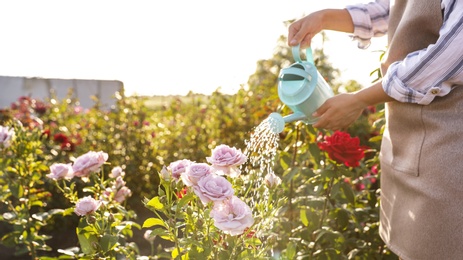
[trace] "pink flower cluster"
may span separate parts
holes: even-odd
[[[173,162],[168,167],[164,167],[160,173],[162,179],[169,181],[173,180],[177,182],[182,181],[184,185],[190,188],[200,199],[203,204],[212,203],[212,209],[210,215],[214,220],[214,225],[225,233],[232,235],[237,235],[242,234],[245,230],[253,225],[254,221],[250,207],[235,195],[235,192],[231,184],[224,175],[231,177],[238,177],[240,174],[238,167],[246,162],[247,158],[239,149],[225,145],[220,145],[213,149],[211,157],[207,157],[207,161],[211,164],[194,162],[184,159]]]
[[[46,175],[49,179],[60,180],[65,179],[69,180],[75,177],[87,178],[93,172],[98,172],[101,170],[101,166],[108,160],[108,154],[101,151],[97,152],[91,151],[78,157],[73,164],[56,163],[50,166],[50,173]],[[110,186],[101,195],[102,199],[96,200],[88,196],[81,199],[76,203],[75,213],[80,216],[90,214],[99,208],[100,204],[105,200],[113,199],[115,202],[121,203],[132,194],[131,190],[126,186],[123,177],[125,173],[121,167],[118,166],[113,168],[109,176],[112,179],[108,182]]]
[[[72,165],[70,164],[57,163],[53,164],[50,168],[50,174],[47,175],[49,178],[57,180],[64,179],[70,179],[74,177],[88,177],[91,172],[98,172],[101,166],[106,162],[108,158],[108,154],[101,151],[99,152],[90,151],[90,152],[80,156],[76,159]]]
[[[110,181],[111,187],[107,188],[104,193],[103,196],[106,200],[111,200],[111,198],[119,203],[122,203],[127,198],[131,196],[132,194],[131,190],[126,186],[125,187],[126,182],[122,179],[125,175],[125,173],[121,167],[117,166],[118,167],[113,168],[110,174],[109,173],[109,177],[114,179]]]

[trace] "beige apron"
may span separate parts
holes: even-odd
[[[387,127],[383,137],[381,152],[381,218],[380,235],[391,250],[404,259],[418,259],[443,260],[463,259],[463,88],[457,87],[444,97],[438,97],[430,104],[426,106],[408,103],[390,102],[386,104]],[[391,8],[389,34],[390,44],[389,63],[403,58],[406,53],[423,48],[436,41],[438,28],[442,25],[440,2],[435,0],[397,0],[395,6]],[[407,23],[406,19],[414,17],[416,11],[424,6],[424,18],[418,23]],[[420,23],[422,28],[429,28],[422,34],[416,34]]]

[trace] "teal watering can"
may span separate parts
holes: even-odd
[[[271,130],[276,133],[282,132],[286,123],[297,121],[301,121],[307,124],[312,124],[316,122],[317,118],[312,117],[312,113],[316,111],[326,100],[334,95],[332,90],[318,71],[313,60],[312,51],[310,47],[306,49],[306,60],[305,61],[300,58],[300,49],[299,45],[292,48],[292,53],[296,62],[288,67],[281,70],[279,76],[278,93],[280,100],[294,112],[294,113],[284,117],[278,113],[272,113],[269,115]]]

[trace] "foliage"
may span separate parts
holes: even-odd
[[[50,237],[41,232],[42,228],[46,225],[47,221],[55,215],[61,213],[61,209],[54,209],[44,210],[50,200],[51,193],[45,189],[45,174],[47,171],[47,166],[43,159],[42,144],[42,134],[40,130],[35,130],[24,127],[19,121],[10,121],[9,127],[14,128],[14,137],[9,145],[0,144],[0,184],[1,188],[0,199],[0,206],[2,214],[0,221],[8,224],[9,231],[1,237],[2,244],[15,249],[15,255],[21,255],[29,253],[34,260],[39,250],[47,251],[52,249],[45,243]]]
[[[2,244],[13,246],[18,254],[29,252],[33,257],[38,256],[37,250],[55,250],[42,253],[62,258],[83,257],[115,257],[119,254],[149,254],[155,251],[153,258],[178,258],[199,255],[211,255],[226,259],[235,253],[251,255],[255,258],[296,259],[397,259],[378,237],[380,170],[378,156],[384,122],[382,106],[369,107],[357,121],[346,131],[351,136],[359,138],[360,145],[368,147],[358,167],[349,167],[332,160],[317,144],[332,134],[301,123],[287,124],[276,147],[273,172],[283,180],[278,189],[270,189],[263,185],[264,171],[252,164],[243,165],[243,173],[239,178],[230,180],[238,195],[252,208],[255,224],[241,236],[232,236],[215,227],[209,215],[211,205],[203,205],[191,188],[186,189],[186,194],[178,195],[184,188],[181,182],[166,181],[158,175],[168,163],[187,158],[195,162],[203,162],[213,148],[221,144],[228,144],[245,151],[246,142],[259,124],[272,112],[291,113],[279,100],[277,93],[278,71],[294,62],[282,36],[272,58],[257,62],[256,71],[235,95],[224,95],[218,90],[208,97],[192,93],[185,97],[172,97],[157,106],[148,106],[151,97],[126,97],[123,92],[115,94],[116,104],[109,110],[101,110],[97,99],[94,108],[82,109],[78,101],[68,98],[59,101],[55,98],[41,102],[30,97],[22,97],[8,109],[0,111],[0,124],[15,129],[16,135],[10,146],[0,148],[0,163]],[[77,156],[90,151],[107,151],[112,166],[120,166],[126,174],[124,181],[133,194],[122,204],[111,201],[88,216],[77,216],[71,212],[79,201],[87,195],[98,201],[105,190],[113,185],[108,163],[104,164],[101,171],[89,176],[89,183],[79,179],[53,181],[45,176],[56,163],[73,164]],[[336,92],[352,92],[362,87],[355,81],[338,83],[339,72],[331,66],[323,50],[314,50],[316,65]],[[80,250],[47,246],[46,241],[58,228],[78,231]],[[148,236],[152,250],[137,246],[145,242],[136,227],[144,223],[146,228],[153,228],[152,236]],[[151,215],[142,214],[147,206]]]

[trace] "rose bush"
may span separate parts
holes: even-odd
[[[127,241],[133,234],[132,227],[141,228],[138,224],[130,219],[136,218],[135,212],[127,211],[121,204],[132,194],[122,177],[126,175],[121,166],[112,167],[108,179],[104,179],[103,167],[109,158],[107,153],[90,151],[78,157],[71,163],[56,163],[50,166],[50,173],[46,176],[53,180],[64,196],[74,205],[64,211],[66,212],[73,211],[80,219],[75,231],[81,248],[62,249],[60,251],[63,255],[84,259],[106,258],[113,259],[124,257],[134,259],[139,253],[137,245]],[[79,180],[83,181],[85,187],[81,190],[89,195],[81,197],[81,191],[76,190],[76,184]]]
[[[278,177],[274,175],[268,178],[273,183],[267,187],[261,172],[247,172],[246,176],[235,174],[225,174],[232,172],[237,173],[236,169],[228,170],[242,166],[247,161],[247,157],[239,149],[222,144],[211,150],[213,154],[205,159],[212,164],[198,163],[183,159],[174,162],[160,172],[162,186],[159,192],[162,196],[157,196],[146,202],[146,207],[152,210],[157,218],[149,218],[144,222],[143,227],[148,228],[155,226],[161,226],[149,231],[149,239],[158,236],[165,240],[173,242],[173,248],[169,257],[186,259],[245,259],[262,257],[270,254],[273,240],[266,240],[265,236],[270,233],[273,226],[269,224],[274,218],[284,198],[278,198]],[[259,191],[251,198],[241,197],[247,193],[251,187],[260,186]],[[252,201],[253,208],[246,204]],[[213,167],[214,163],[221,167]]]
[[[14,252],[14,255],[19,256],[28,254],[34,260],[41,252],[47,252],[53,250],[47,243],[51,237],[45,233],[48,224],[56,216],[62,214],[62,209],[51,208],[47,205],[51,202],[52,194],[46,190],[45,175],[48,167],[43,158],[41,134],[40,129],[30,129],[24,126],[18,121],[8,121],[8,125],[0,126],[3,144],[0,144],[0,188],[0,229],[1,243],[8,248],[8,252]],[[56,168],[53,177],[68,175],[66,170],[57,172]]]

